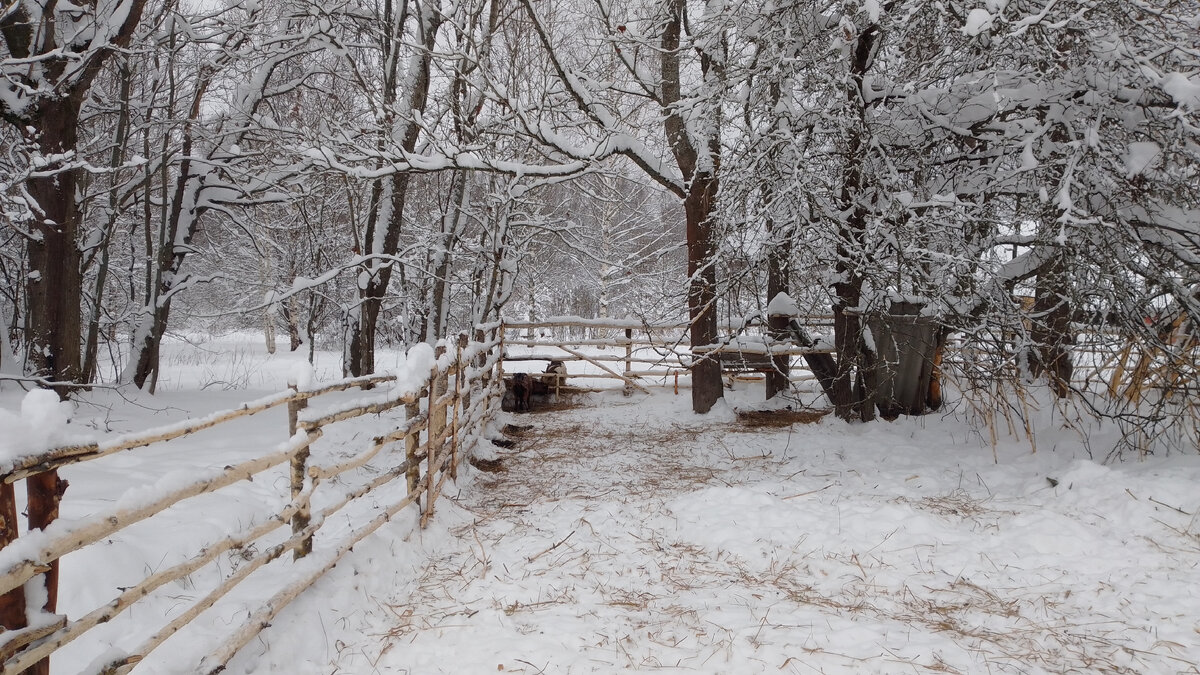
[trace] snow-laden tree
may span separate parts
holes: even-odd
[[[913,294],[934,301],[962,327],[1003,324],[1021,330],[1012,293],[1018,283],[1032,289],[1027,354],[1031,374],[1046,373],[1059,396],[1069,393],[1073,322],[1086,315],[1118,320],[1128,330],[1140,330],[1158,292],[1195,317],[1194,288],[1198,237],[1196,162],[1197,54],[1194,20],[1183,5],[1158,7],[1118,2],[1045,4],[1013,1],[959,6],[917,2],[898,4],[879,19],[883,36],[872,78],[864,83],[863,100],[871,102],[872,153],[868,160],[870,205],[876,231],[864,245],[874,269],[886,272],[869,282],[873,293]]]
[[[77,383],[83,376],[80,354],[82,289],[79,210],[76,199],[77,185],[85,169],[76,152],[79,139],[80,115],[95,78],[113,54],[130,43],[141,17],[146,0],[99,0],[63,4],[16,0],[0,7],[0,35],[4,40],[0,56],[0,116],[19,133],[19,166],[12,167],[18,172],[5,179],[5,191],[9,196],[10,224],[25,237],[29,264],[25,339],[32,372],[52,380]]]
[[[521,0],[548,58],[553,62],[556,83],[548,103],[562,102],[553,116],[545,111],[521,119],[528,132],[566,157],[595,161],[616,155],[624,156],[682,201],[685,216],[689,283],[687,299],[691,321],[690,340],[693,348],[711,347],[717,340],[717,295],[715,217],[722,152],[723,105],[730,95],[728,32],[732,17],[739,9],[718,3],[695,4],[680,0],[613,5],[603,0],[556,7],[553,14],[529,0]],[[714,359],[702,358],[691,368],[693,410],[708,412],[723,393],[719,366]]]

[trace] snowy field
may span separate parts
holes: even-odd
[[[505,417],[529,428],[516,434],[514,448],[498,451],[507,472],[463,471],[427,530],[402,517],[362,543],[326,577],[309,589],[229,664],[232,673],[620,673],[625,672],[780,673],[1196,673],[1200,662],[1200,455],[1177,455],[1103,466],[1094,461],[1077,433],[1046,412],[1037,419],[1037,453],[1025,438],[1000,438],[996,448],[953,414],[852,426],[831,419],[783,428],[747,427],[737,421],[732,409],[756,404],[761,385],[740,385],[710,416],[693,415],[688,394],[595,392],[563,410]],[[235,336],[224,341],[172,344],[162,394],[155,397],[96,390],[73,409],[72,436],[138,429],[236,404],[282,387],[300,357],[282,350],[269,358],[259,344]],[[61,609],[72,614],[169,561],[162,547],[244,526],[281,492],[269,476],[228,497],[203,503],[200,516],[150,520],[123,537],[64,558]],[[157,452],[127,454],[71,468],[63,517],[82,517],[169,473],[233,462],[284,435],[281,410]],[[134,673],[187,673],[290,572],[287,563],[250,583],[172,639]],[[128,648],[178,612],[181,600],[201,594],[212,569],[151,598],[54,659],[54,673],[82,673],[103,654]],[[321,441],[327,454],[390,423],[379,419]],[[0,407],[15,416],[24,392],[8,384],[0,392]],[[336,354],[323,353],[316,366],[321,380],[338,376]]]

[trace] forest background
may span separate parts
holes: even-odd
[[[0,243],[0,365],[3,375],[69,391],[80,383],[122,383],[153,391],[167,331],[262,327],[272,348],[276,330],[288,334],[292,349],[338,346],[348,376],[373,372],[376,346],[431,342],[507,315],[535,319],[554,314],[690,321],[692,347],[716,344],[719,324],[764,316],[769,299],[785,291],[807,312],[833,314],[836,367],[829,396],[844,419],[870,418],[870,393],[856,383],[872,371],[873,345],[861,319],[901,301],[918,303],[949,334],[986,349],[964,386],[989,388],[1044,380],[1058,397],[1072,397],[1072,352],[1082,332],[1113,333],[1173,365],[1184,392],[1086,402],[1091,411],[1176,446],[1191,437],[1162,430],[1196,429],[1187,400],[1194,377],[1193,340],[1177,340],[1200,317],[1197,111],[1200,107],[1200,7],[1195,0],[774,1],[404,0],[185,2],[174,0],[7,1],[0,12],[0,198],[5,225]],[[722,394],[719,366],[703,359],[692,370],[693,410],[706,412]]]

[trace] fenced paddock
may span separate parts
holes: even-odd
[[[817,379],[803,356],[832,354],[832,316],[825,315],[797,317],[798,324],[815,338],[810,346],[770,341],[763,326],[720,326],[721,341],[694,351],[688,346],[687,323],[652,324],[629,319],[586,319],[564,315],[536,322],[506,320],[501,331],[504,360],[518,369],[537,371],[546,361],[564,361],[569,368],[563,382],[618,381],[630,390],[662,385],[674,388],[675,392],[690,385],[689,370],[697,358],[717,358],[728,380],[762,380],[771,356],[789,356],[788,376],[800,391],[821,398]],[[1158,406],[1174,405],[1195,424],[1200,424],[1200,397],[1195,397],[1196,373],[1200,371],[1200,343],[1177,324],[1168,350],[1103,326],[1074,325],[1072,389],[1110,408],[1143,407],[1149,398]],[[995,414],[994,408],[1026,410],[1027,406],[1021,348],[1015,336],[975,336],[952,332],[942,346],[936,366],[940,386],[957,390],[968,407],[989,417]],[[1162,410],[1150,414],[1162,418]]]
[[[0,551],[0,593],[9,629],[0,633],[0,667],[3,673],[48,672],[48,659],[70,650],[69,672],[104,673],[143,672],[137,666],[174,634],[184,629],[251,578],[254,591],[269,587],[248,612],[236,611],[211,649],[198,660],[192,672],[216,673],[306,588],[332,568],[354,545],[406,510],[423,525],[433,512],[445,481],[455,476],[460,457],[476,442],[499,402],[499,339],[493,324],[469,343],[465,337],[434,352],[427,347],[410,350],[405,371],[345,380],[314,388],[300,386],[205,416],[93,442],[19,456],[4,465],[0,493],[5,545]],[[286,419],[276,419],[279,440],[269,447],[250,447],[190,460],[188,469],[167,472],[143,486],[105,497],[104,477],[175,451],[173,444],[204,439],[208,435],[226,433],[223,442],[236,444],[240,431],[224,431],[257,414],[280,418],[286,409]],[[88,562],[119,554],[123,536],[145,536],[149,527],[162,546],[161,553],[140,552],[141,558],[159,561],[152,569],[132,564],[127,584],[101,588],[89,583]],[[49,476],[58,482],[64,517],[39,530],[18,527],[17,483]],[[150,633],[121,640],[135,646],[86,656],[79,639],[145,605],[161,611],[162,622]],[[63,578],[73,590],[70,615],[41,611],[48,592],[55,596],[59,561]],[[70,489],[56,477],[58,469],[71,472],[85,462],[98,468],[73,475]],[[100,508],[85,514],[72,504],[76,497]]]
[[[211,649],[195,659],[195,672],[217,672],[308,585],[326,573],[358,542],[401,513],[419,523],[429,519],[443,485],[498,405],[504,363],[569,362],[569,379],[616,381],[630,388],[686,386],[688,369],[696,357],[686,345],[686,326],[566,317],[537,323],[500,322],[423,360],[411,353],[405,373],[344,380],[312,389],[302,386],[207,415],[99,441],[20,456],[0,466],[0,514],[6,527],[0,557],[0,615],[22,619],[0,634],[0,667],[5,674],[41,668],[47,657],[69,654],[74,673],[151,672],[154,651],[217,606],[236,589],[266,589],[251,610],[230,620]],[[192,458],[189,470],[163,473],[137,489],[105,494],[102,476],[115,475],[149,457],[168,456],[184,444],[227,429],[259,415],[275,416],[276,439],[249,438],[243,451]],[[1127,397],[1133,371],[1161,368],[1161,357],[1111,336],[1081,338],[1076,376],[1079,386]],[[163,540],[161,558],[143,552],[129,560],[159,559],[154,566],[131,565],[128,582],[89,585],[87,563],[118,549],[122,537],[161,519],[182,522],[193,522]],[[18,531],[18,482],[77,471],[84,465],[100,469],[68,476],[73,484],[63,499],[64,518],[40,531]],[[735,334],[727,328],[730,338],[707,352],[731,355],[731,376],[759,369],[764,355],[828,353],[820,338],[813,348],[768,344],[761,334]],[[118,651],[81,659],[83,637],[114,627],[129,613],[150,606],[162,622]],[[946,368],[952,376],[981,361],[1007,367],[1012,355],[991,353],[964,340],[948,342]],[[62,614],[37,611],[45,599],[42,581],[60,559],[74,596]],[[800,358],[793,358],[792,380],[813,379]],[[820,331],[825,317],[814,317],[804,324]],[[556,328],[574,327],[574,335],[553,335]],[[1164,375],[1146,385],[1177,380]],[[88,511],[74,505],[87,499]]]

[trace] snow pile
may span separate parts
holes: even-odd
[[[1174,72],[1166,75],[1162,78],[1160,85],[1164,92],[1171,96],[1179,107],[1194,109],[1200,109],[1200,81],[1193,77],[1189,77],[1180,72]]]
[[[974,37],[992,29],[993,16],[985,9],[979,8],[975,8],[969,12],[965,23],[961,31],[966,35]]]
[[[71,436],[66,428],[74,409],[70,403],[62,402],[53,390],[36,389],[27,393],[21,401],[19,415],[0,408],[0,428],[5,431],[0,437],[0,463],[8,463],[19,457],[38,453],[68,443]]]
[[[1161,160],[1162,150],[1158,144],[1150,141],[1136,142],[1128,144],[1128,152],[1126,160],[1126,178],[1131,178],[1148,173],[1158,166]]]
[[[793,317],[800,316],[801,312],[795,301],[785,292],[780,292],[771,299],[767,307],[767,316],[784,316]]]

